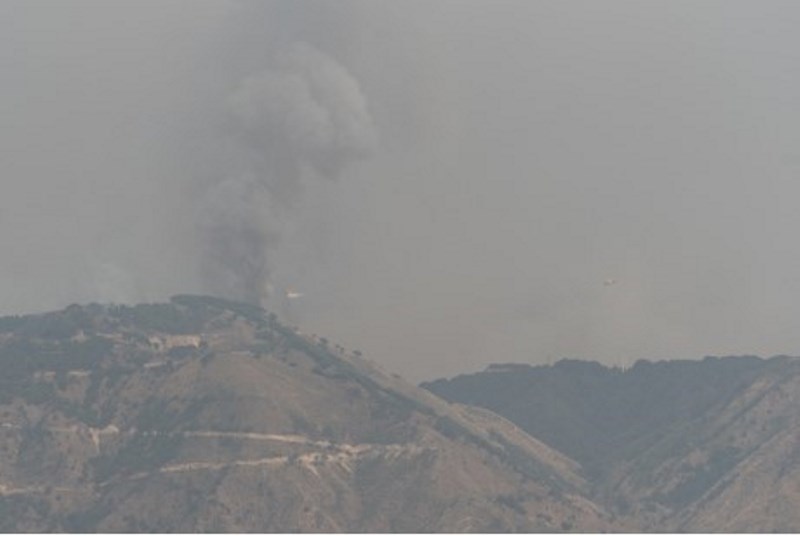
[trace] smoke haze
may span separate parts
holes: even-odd
[[[0,309],[7,314],[63,307],[71,302],[160,300],[179,292],[205,292],[268,303],[298,324],[363,353],[412,380],[472,370],[491,362],[542,362],[563,357],[581,357],[622,364],[640,358],[702,357],[707,354],[798,354],[800,338],[792,320],[800,313],[800,259],[792,235],[800,225],[798,174],[797,65],[799,5],[791,2],[530,2],[524,1],[348,2],[8,2],[0,3],[0,145],[2,168],[0,207]],[[304,295],[290,304],[273,298],[288,286]]]
[[[229,96],[226,103],[232,144],[235,150],[237,168],[232,175],[208,188],[196,217],[204,236],[204,254],[201,259],[207,288],[216,294],[270,306],[270,299],[275,293],[272,277],[275,249],[280,241],[283,222],[291,219],[292,198],[297,197],[304,177],[335,179],[351,161],[367,155],[374,144],[375,136],[366,104],[356,81],[334,60],[308,45],[299,43],[281,52],[269,69],[245,77]]]

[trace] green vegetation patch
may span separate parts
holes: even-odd
[[[727,446],[714,451],[705,464],[694,468],[692,474],[662,498],[663,502],[676,507],[684,507],[699,499],[741,460],[742,456],[741,450],[735,447]]]
[[[172,460],[178,455],[184,439],[180,434],[138,432],[118,451],[100,456],[91,461],[96,482],[103,482],[118,474],[127,475],[155,470]]]

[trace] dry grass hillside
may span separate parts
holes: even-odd
[[[170,303],[130,307],[76,306],[52,314],[0,318],[0,529],[7,531],[197,532],[342,531],[600,531],[622,527],[587,497],[589,485],[578,473],[578,465],[495,415],[451,404],[382,372],[359,355],[289,329],[256,307],[205,297],[179,296]]]

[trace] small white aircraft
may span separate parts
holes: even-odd
[[[286,288],[284,294],[287,299],[295,299],[300,298],[304,296],[304,294],[296,291],[294,289],[288,288]]]
[[[612,278],[613,279],[607,279],[603,281],[603,285],[607,287],[610,286],[616,285],[617,284],[617,280]]]

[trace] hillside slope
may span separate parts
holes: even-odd
[[[0,531],[196,532],[343,531],[597,531],[619,528],[601,508],[586,498],[588,484],[577,472],[577,463],[532,438],[507,421],[488,412],[453,405],[383,372],[359,355],[285,327],[257,307],[205,297],[178,296],[169,303],[131,307],[73,306],[52,314],[0,318]]]
[[[592,362],[562,361],[551,367],[530,367],[522,365],[496,365],[481,373],[428,383],[423,386],[451,401],[485,407],[503,415],[530,434],[577,460],[592,488],[591,497],[618,516],[644,530],[719,531],[731,532],[766,531],[800,531],[800,516],[796,508],[800,478],[800,359],[781,357],[766,360],[750,357],[652,363],[641,361],[629,370],[611,369]]]

